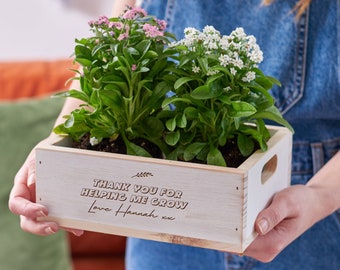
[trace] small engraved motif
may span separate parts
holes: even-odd
[[[135,175],[130,178],[134,178],[137,177],[140,178],[144,178],[149,177],[154,175],[150,172],[140,172]]]

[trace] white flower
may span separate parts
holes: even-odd
[[[242,78],[242,81],[247,82],[249,82],[255,79],[255,72],[251,71],[247,72],[245,77]]]
[[[212,26],[207,25],[207,26],[204,27],[203,32],[205,34],[207,34],[213,36],[220,36],[220,32],[217,30]]]
[[[235,76],[237,72],[238,71],[234,68],[231,68],[230,71],[233,76]]]
[[[219,44],[222,50],[227,50],[225,51],[229,50],[229,37],[224,35],[224,36],[221,37],[220,42]]]
[[[242,59],[238,58],[240,57],[235,57],[232,61],[232,63],[234,66],[240,68],[238,69],[242,69],[244,67],[244,63],[243,63]]]
[[[231,60],[230,56],[228,55],[222,54],[218,59],[221,65],[225,67],[230,64]]]
[[[241,50],[242,48],[242,44],[239,42],[237,42],[231,41],[229,45],[229,47],[230,47],[234,50]]]
[[[255,45],[256,45],[256,39],[253,35],[249,35],[248,38],[248,43],[251,47]]]
[[[212,76],[218,73],[218,70],[214,70],[210,69],[207,71],[207,76]]]
[[[261,63],[263,60],[263,52],[262,52],[257,44],[254,44],[251,51],[249,52],[247,56],[251,59],[250,60],[256,63]]]
[[[226,92],[228,92],[232,90],[233,89],[229,86],[225,87],[223,90]]]
[[[242,39],[246,37],[246,35],[243,28],[241,27],[237,27],[233,32],[232,30],[231,36],[233,36],[237,38]]]
[[[100,142],[99,141],[96,137],[92,137],[91,136],[90,141],[91,146],[95,146],[96,145]]]
[[[198,66],[194,65],[192,67],[192,71],[195,73],[199,73],[200,72],[200,68]]]
[[[218,46],[216,41],[214,40],[212,40],[208,42],[204,42],[204,43],[208,49],[212,50],[217,49],[218,49]]]
[[[192,27],[188,27],[184,29],[184,32],[185,36],[189,36],[193,35],[197,34],[196,35],[200,32],[198,30]]]

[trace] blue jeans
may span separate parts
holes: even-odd
[[[264,73],[278,78],[283,86],[272,89],[272,93],[276,100],[276,104],[295,129],[293,153],[292,176],[292,184],[305,184],[340,148],[340,38],[340,0],[313,0],[308,10],[297,23],[291,11],[298,0],[278,0],[268,7],[260,7],[260,0],[144,0],[143,6],[152,14],[167,20],[170,31],[181,37],[184,28],[189,26],[201,29],[206,25],[212,25],[223,34],[228,34],[237,27],[242,26],[247,33],[255,36],[264,54],[264,60],[260,67]],[[247,257],[242,257],[212,250],[177,245],[137,239],[129,239],[126,257],[128,270],[166,270],[211,269],[215,270],[244,269],[261,270],[265,269],[278,270],[307,270],[325,269],[333,270],[340,269],[340,211],[337,212],[316,224],[292,243],[270,263],[265,264]]]

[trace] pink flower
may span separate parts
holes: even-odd
[[[157,19],[157,21],[156,21],[158,26],[161,31],[164,31],[166,28],[167,24],[165,20],[161,20]]]
[[[128,38],[129,36],[130,27],[129,25],[125,25],[125,33],[121,33],[117,39],[119,40],[117,41],[120,41]]]
[[[139,7],[134,7],[136,8],[129,9],[124,13],[122,17],[125,19],[133,19],[139,15],[140,17],[144,17],[148,15],[147,14],[145,10]]]
[[[135,64],[134,63],[131,67],[131,70],[134,71],[137,69],[137,65]]]
[[[159,30],[157,26],[154,26],[150,24],[146,23],[143,26],[143,30],[145,31],[145,35],[148,37],[152,37],[151,38],[159,36],[163,36],[164,34],[163,32]]]
[[[123,33],[119,35],[117,39],[119,41],[126,39],[130,36],[129,35],[128,33]]]
[[[98,24],[100,25],[103,24],[107,24],[108,26],[109,21],[108,17],[104,16],[100,16],[98,20]]]
[[[95,21],[91,20],[88,22],[88,23],[90,27],[93,27],[95,25]]]
[[[109,28],[114,28],[118,30],[121,30],[123,27],[123,23],[119,22],[109,22],[108,25]]]

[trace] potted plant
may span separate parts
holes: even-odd
[[[143,9],[129,9],[120,18],[102,18],[89,24],[94,33],[92,37],[78,40],[75,49],[75,59],[82,67],[75,79],[80,80],[81,89],[68,91],[59,95],[81,99],[85,103],[66,117],[66,122],[53,129],[58,135],[53,145],[40,145],[36,151],[37,169],[37,201],[48,206],[50,215],[44,219],[54,220],[63,226],[203,247],[242,253],[256,236],[253,227],[257,213],[263,209],[273,194],[289,184],[292,133],[289,125],[274,106],[274,101],[268,91],[278,81],[262,73],[257,66],[263,58],[253,36],[247,36],[240,27],[228,36],[222,36],[212,27],[207,27],[201,32],[192,28],[185,29],[185,38],[177,42],[171,34],[164,32],[165,23],[151,16],[147,16]],[[224,154],[233,144],[243,161],[234,167],[226,167],[231,161],[225,161]],[[266,126],[264,119],[272,120],[287,127]],[[114,147],[116,153],[105,153]],[[71,147],[73,143],[77,144],[81,149]],[[100,152],[86,149],[105,150]]]
[[[79,80],[81,86],[80,90],[71,90],[59,95],[81,99],[85,106],[76,109],[68,116],[65,124],[60,125],[53,130],[58,134],[67,134],[76,142],[87,139],[86,143],[93,147],[99,144],[104,140],[105,145],[114,145],[115,151],[140,156],[152,156],[146,149],[141,146],[148,142],[154,145],[163,152],[167,152],[165,144],[161,140],[164,128],[162,123],[156,116],[167,93],[171,87],[166,77],[171,75],[166,69],[175,65],[168,57],[173,53],[165,47],[169,42],[170,34],[165,31],[166,22],[147,15],[142,8],[129,9],[119,18],[109,19],[103,15],[96,21],[88,22],[94,35],[90,37],[76,40],[75,53],[75,60],[82,68],[74,79]],[[160,151],[155,151],[153,155],[160,156]]]
[[[168,98],[163,102],[163,106],[172,105],[173,109],[160,111],[159,116],[165,123],[168,131],[165,136],[165,141],[175,148],[168,158],[178,159],[188,161],[195,159],[211,165],[227,166],[226,159],[236,168],[239,155],[242,161],[254,151],[256,145],[263,151],[267,150],[267,142],[270,135],[264,120],[269,119],[293,130],[275,106],[273,97],[268,93],[274,84],[280,85],[279,81],[272,77],[264,75],[258,68],[258,64],[263,60],[262,52],[257,44],[254,36],[247,36],[242,28],[237,28],[228,36],[222,36],[213,26],[206,26],[202,32],[193,28],[185,28],[185,38],[171,46],[176,49],[177,53],[175,57],[179,64],[171,71],[178,77],[173,86],[174,95]],[[234,144],[237,148],[231,148]]]

